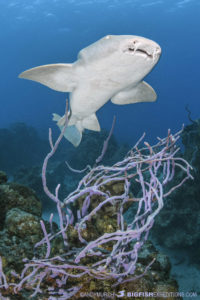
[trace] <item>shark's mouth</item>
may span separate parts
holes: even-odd
[[[128,53],[129,52],[136,54],[134,53],[140,53],[150,58],[153,58],[152,54],[148,53],[146,50],[138,48],[129,47],[128,49]]]

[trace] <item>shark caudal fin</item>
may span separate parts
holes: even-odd
[[[100,131],[100,127],[99,123],[95,114],[93,114],[88,117],[81,120],[76,120],[78,119],[72,116],[70,117],[69,122],[64,134],[64,137],[76,147],[80,144],[82,137],[82,133],[84,129],[87,129],[95,131]],[[53,115],[53,120],[57,122],[57,126],[60,128],[61,132],[65,124],[65,116],[61,117],[61,116],[55,113]]]
[[[82,132],[78,130],[76,126],[74,125],[68,125],[65,131],[64,136],[64,137],[76,147],[80,144],[82,137]],[[61,116],[55,113],[53,115],[53,121],[56,121],[57,123],[57,125],[60,129],[62,131],[65,124],[65,116],[61,117]]]

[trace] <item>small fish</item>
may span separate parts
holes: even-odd
[[[52,89],[62,92],[69,92],[70,106],[69,123],[64,136],[76,147],[80,144],[82,137],[82,133],[85,128],[91,130],[100,131],[100,126],[95,113],[106,103],[111,99],[112,103],[120,105],[129,104],[140,102],[151,102],[155,101],[157,97],[154,89],[143,80],[143,79],[153,68],[157,63],[161,54],[161,49],[159,45],[153,41],[142,37],[130,35],[108,35],[78,52],[78,60],[71,64],[64,64],[64,63],[44,65],[30,69],[20,74],[19,77],[35,81],[47,86]],[[65,118],[53,113],[53,119],[62,130],[65,122]]]

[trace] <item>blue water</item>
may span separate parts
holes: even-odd
[[[37,83],[18,79],[18,74],[31,67],[45,64],[62,62],[66,63],[75,61],[78,53],[81,49],[102,37],[108,34],[127,34],[140,35],[152,39],[162,46],[162,56],[157,66],[145,79],[156,91],[158,96],[157,102],[119,106],[109,103],[102,108],[97,114],[102,128],[110,128],[114,114],[118,117],[115,129],[115,135],[120,140],[127,141],[131,143],[145,131],[150,141],[157,136],[164,136],[168,128],[175,130],[180,129],[182,123],[188,124],[187,114],[185,107],[188,103],[194,119],[199,117],[199,96],[200,92],[199,77],[200,60],[199,56],[200,42],[200,2],[196,0],[157,0],[153,1],[147,0],[98,0],[94,1],[76,0],[18,0],[14,1],[0,0],[0,38],[1,76],[0,87],[1,93],[0,104],[0,127],[7,127],[10,123],[18,121],[33,125],[45,135],[49,126],[55,127],[51,120],[52,111],[63,115],[65,104],[66,94],[54,91]]]

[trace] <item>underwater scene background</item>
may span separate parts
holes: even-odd
[[[106,35],[132,35],[143,36],[156,42],[162,47],[162,55],[154,70],[144,78],[153,87],[158,97],[155,103],[139,103],[128,105],[114,105],[110,101],[96,113],[101,127],[101,132],[85,131],[80,145],[76,148],[66,140],[62,140],[53,158],[49,163],[46,175],[50,191],[55,189],[57,184],[61,183],[60,198],[63,199],[76,189],[79,182],[85,174],[74,173],[66,165],[65,160],[75,169],[83,169],[88,165],[93,166],[97,157],[101,154],[103,144],[109,133],[115,115],[116,123],[106,152],[101,164],[110,166],[122,160],[145,131],[145,140],[154,145],[158,136],[162,138],[167,136],[168,128],[174,135],[185,124],[178,143],[181,149],[178,156],[186,160],[194,169],[190,171],[194,179],[190,179],[164,200],[164,207],[155,218],[148,240],[139,253],[139,265],[148,266],[151,262],[150,258],[154,254],[158,262],[152,274],[147,274],[146,282],[141,282],[128,286],[126,292],[148,292],[154,287],[154,291],[183,293],[175,296],[168,295],[168,299],[193,298],[200,299],[200,201],[200,149],[199,76],[200,60],[199,56],[200,40],[200,2],[196,0],[73,0],[0,0],[1,79],[0,84],[1,96],[0,107],[0,255],[2,259],[3,271],[0,265],[0,275],[5,273],[8,281],[13,279],[11,270],[21,273],[22,258],[32,259],[35,254],[34,246],[43,237],[40,224],[41,216],[45,219],[47,229],[50,233],[49,216],[54,213],[54,232],[58,232],[59,220],[55,203],[47,197],[43,190],[41,175],[42,162],[49,151],[48,130],[52,128],[54,141],[60,132],[52,119],[52,113],[64,114],[67,94],[57,92],[37,83],[19,79],[18,75],[25,70],[40,65],[58,63],[71,63],[77,60],[77,52]],[[94,299],[107,299],[105,295],[98,298],[96,292],[111,292],[110,283],[93,282],[85,288],[84,293],[91,292]],[[5,289],[3,277],[0,276],[1,299],[27,299],[30,295],[28,290],[20,292],[14,295],[11,288]],[[48,298],[44,292],[36,294],[32,299],[68,299],[66,295],[61,298],[55,295]],[[90,229],[94,238],[101,219],[108,223],[101,214]],[[131,222],[136,212],[134,207],[129,207],[126,213],[126,220]],[[171,186],[181,181],[183,174],[176,170]],[[60,241],[56,241],[52,252],[55,256],[60,250]],[[79,244],[73,234],[68,232],[75,245]],[[79,299],[72,293],[76,291],[68,291],[71,299]],[[69,281],[67,289],[73,288],[74,281]],[[132,295],[132,299],[140,299],[145,296]],[[108,217],[117,212],[106,210]],[[140,196],[140,189],[136,186],[137,192]],[[119,295],[120,289],[115,292]]]

